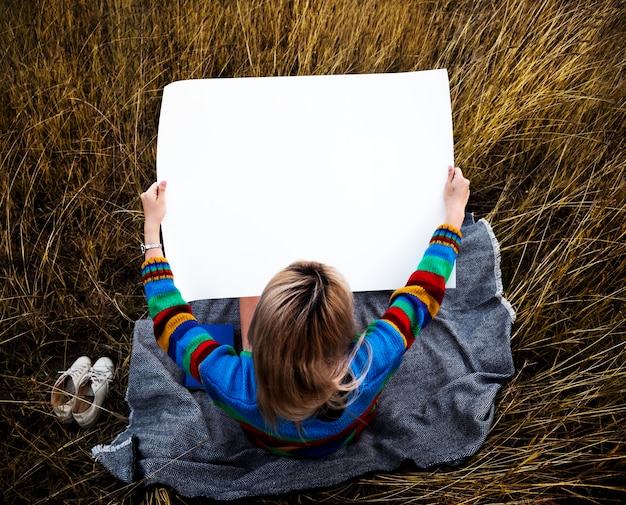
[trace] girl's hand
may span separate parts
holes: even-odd
[[[470,192],[470,181],[464,177],[460,168],[448,166],[448,179],[445,186],[444,193],[444,200],[446,208],[446,216],[445,223],[460,229],[465,217],[465,208],[469,198]]]
[[[147,191],[141,194],[141,201],[143,206],[144,216],[144,230],[147,242],[158,242],[159,232],[161,223],[166,213],[166,181],[154,182]],[[151,240],[155,238],[156,236],[156,240]]]

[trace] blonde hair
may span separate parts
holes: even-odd
[[[250,324],[249,337],[257,382],[257,399],[259,410],[268,424],[275,427],[278,418],[299,422],[317,413],[345,408],[348,393],[356,389],[360,382],[350,371],[350,362],[355,352],[349,353],[350,345],[356,334],[352,294],[345,280],[335,269],[316,262],[296,262],[274,276],[263,291]]]

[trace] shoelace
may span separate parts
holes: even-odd
[[[71,376],[72,377],[76,380],[82,373],[83,368],[84,369],[88,367],[85,365],[72,369],[70,367],[70,369],[62,371],[58,371],[58,374],[63,375]]]
[[[90,381],[95,382],[102,382],[104,381],[108,383],[112,382],[112,377],[108,370],[98,370],[91,368],[89,372],[88,372],[86,376]]]

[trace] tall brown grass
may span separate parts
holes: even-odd
[[[333,489],[267,500],[278,503],[369,501],[404,503],[559,503],[565,501],[604,503],[626,501],[626,350],[625,346],[626,252],[626,6],[622,0],[468,1],[283,0],[151,2],[137,0],[28,2],[0,1],[0,272],[2,467],[0,486],[4,503],[79,502],[167,503],[178,499],[165,488],[144,490],[118,483],[89,458],[92,445],[109,441],[126,426],[128,409],[124,401],[133,322],[146,314],[139,280],[141,215],[138,195],[155,176],[156,137],[161,91],[172,80],[193,78],[404,71],[449,68],[454,115],[456,159],[472,180],[471,208],[491,221],[502,246],[502,266],[507,296],[519,313],[512,340],[518,373],[499,397],[496,422],[484,448],[463,467],[371,475]],[[86,432],[57,423],[47,402],[55,374],[81,355],[113,357],[119,368],[103,420]]]

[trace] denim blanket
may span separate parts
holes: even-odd
[[[275,456],[255,446],[246,439],[237,423],[213,404],[203,391],[190,391],[183,386],[184,375],[155,343],[151,320],[136,321],[126,398],[131,410],[130,424],[109,444],[98,445],[92,449],[93,457],[117,478],[127,483],[158,484],[169,486],[182,496],[230,500],[332,486],[373,471],[392,471],[408,460],[421,469],[441,464],[460,465],[478,451],[487,436],[494,418],[494,404],[497,392],[514,371],[510,345],[510,330],[516,314],[504,298],[500,272],[499,246],[490,226],[485,220],[475,222],[469,214],[464,224],[462,246],[457,262],[457,287],[447,291],[439,313],[406,354],[402,365],[381,394],[377,417],[356,442],[331,455],[315,460],[302,460]],[[194,302],[191,307],[201,323],[214,324],[233,323],[238,333],[238,301],[233,299]],[[386,310],[389,292],[355,293],[357,323],[363,327]]]

